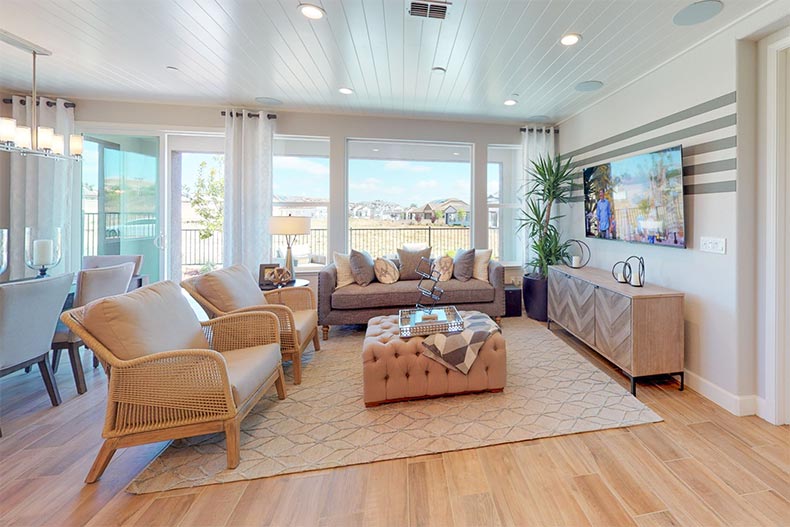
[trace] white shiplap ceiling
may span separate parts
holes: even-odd
[[[294,0],[0,0],[0,28],[51,50],[53,56],[39,58],[39,92],[70,97],[197,104],[257,106],[255,96],[268,96],[283,100],[282,109],[521,122],[533,115],[547,115],[552,123],[561,120],[763,4],[766,0],[725,0],[724,10],[712,20],[690,28],[674,26],[671,17],[693,0],[453,0],[444,21],[409,16],[409,2],[397,0],[313,0],[327,12],[323,20],[311,21],[301,15]],[[25,93],[30,87],[30,56],[0,41],[0,89]],[[603,80],[604,89],[591,93],[576,92],[574,85],[584,80]],[[583,41],[572,48],[559,45],[560,36],[568,32],[582,33]],[[517,106],[504,107],[503,100],[519,93]],[[350,97],[337,93],[341,85],[355,89]],[[430,71],[433,65],[447,68],[446,75]],[[171,64],[181,71],[165,70]]]

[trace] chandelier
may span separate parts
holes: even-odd
[[[83,136],[76,134],[70,134],[67,145],[65,136],[56,134],[54,128],[38,126],[38,104],[36,80],[36,64],[38,56],[51,56],[51,51],[0,29],[0,40],[22,50],[32,54],[32,91],[31,98],[32,102],[30,126],[18,126],[16,120],[12,118],[0,117],[0,151],[16,153],[26,156],[46,157],[55,159],[80,161],[83,153]]]

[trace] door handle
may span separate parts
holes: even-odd
[[[160,233],[156,238],[155,236],[153,243],[156,248],[160,250],[164,250],[165,240],[165,235]]]

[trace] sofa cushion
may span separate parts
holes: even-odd
[[[488,277],[489,263],[492,256],[492,252],[491,248],[486,250],[475,250],[474,255],[473,278],[487,282],[489,281]]]
[[[282,360],[279,343],[264,345],[227,351],[222,354],[226,361],[229,380],[231,384],[234,401],[238,407],[253,395],[269,375],[276,370]]]
[[[357,285],[366,286],[375,280],[374,261],[370,254],[365,251],[360,251],[352,250],[349,255],[349,261],[353,278]]]
[[[410,281],[401,281],[391,284],[373,283],[364,288],[355,284],[334,291],[331,298],[331,308],[336,309],[358,309],[380,307],[405,307],[412,306],[420,300],[420,294],[417,289],[417,281]],[[476,303],[493,302],[495,295],[495,289],[491,284],[474,279],[464,282],[454,279],[442,283],[440,287],[445,291],[438,303],[443,305],[452,304]]]
[[[397,282],[400,276],[397,264],[395,264],[392,260],[385,258],[377,258],[374,263],[374,272],[378,281],[384,284],[391,284]]]
[[[335,252],[333,254],[333,259],[336,269],[337,277],[336,288],[344,287],[355,282],[350,263],[349,255]]]
[[[417,274],[416,269],[420,263],[422,258],[430,259],[431,250],[430,246],[426,248],[412,251],[404,249],[397,249],[400,265],[399,270],[400,276],[400,280],[418,280],[421,276]]]
[[[222,312],[228,312],[238,309],[266,304],[266,300],[262,293],[258,284],[246,267],[239,264],[197,276],[194,283],[197,292]]]
[[[317,328],[318,322],[316,310],[298,310],[300,311],[293,311],[294,321],[300,342],[304,342],[309,337],[312,330]]]
[[[122,360],[130,360],[158,352],[182,349],[208,349],[209,345],[197,317],[175,282],[167,281],[153,284],[123,295],[104,298],[87,304],[84,309],[83,326],[118,358]]]
[[[456,253],[453,264],[453,278],[463,281],[467,281],[473,278],[474,268],[475,253],[474,249],[462,250],[464,249],[459,249]]]

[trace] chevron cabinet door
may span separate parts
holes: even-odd
[[[595,290],[595,346],[601,354],[625,370],[631,372],[632,364],[632,301],[629,297],[600,288]]]
[[[548,311],[549,319],[568,329],[568,287],[569,277],[565,274],[554,269],[550,269],[548,283]]]
[[[567,280],[568,284],[568,295],[567,308],[570,327],[570,331],[587,344],[591,346],[595,346],[595,333],[596,329],[595,324],[596,317],[595,312],[595,293],[596,289],[594,285],[587,281],[572,277]]]

